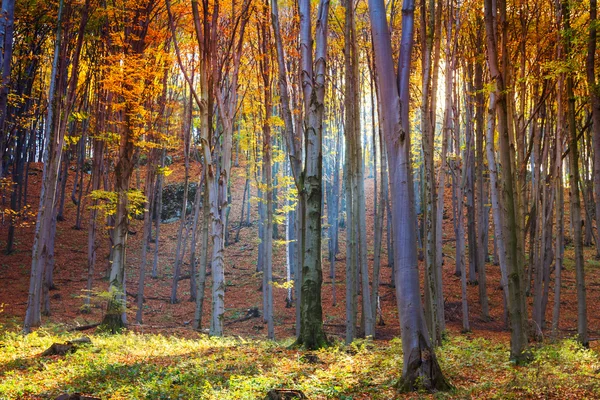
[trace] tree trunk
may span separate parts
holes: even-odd
[[[157,280],[158,276],[159,252],[160,246],[160,234],[161,220],[162,208],[163,188],[165,176],[161,173],[157,178],[155,198],[156,199],[155,212],[155,240],[153,264],[151,277]],[[161,157],[160,167],[163,168],[165,167],[166,150],[163,149]]]
[[[267,323],[267,338],[274,340],[273,293],[273,283],[272,279],[273,259],[273,239],[274,225],[273,221],[274,207],[274,195],[272,161],[272,143],[271,132],[272,104],[272,76],[269,51],[270,29],[266,14],[262,24],[258,29],[261,30],[260,41],[261,50],[264,57],[259,62],[263,82],[264,105],[263,138],[263,180],[266,184],[264,210],[266,214],[263,239],[264,251],[263,289],[264,307],[263,311],[264,317]],[[267,12],[268,3],[263,11]]]
[[[527,356],[527,318],[524,287],[523,268],[519,254],[518,235],[519,222],[517,218],[517,203],[514,197],[515,189],[514,180],[513,163],[511,159],[507,104],[506,94],[504,84],[505,77],[498,67],[498,50],[497,46],[495,12],[492,8],[493,4],[492,0],[485,0],[485,18],[488,64],[495,86],[496,113],[498,118],[498,124],[500,155],[502,170],[501,190],[502,194],[504,251],[506,260],[508,281],[508,296],[509,316],[511,324],[511,345],[510,358],[518,362],[523,361]],[[502,28],[500,32],[502,53],[505,57],[507,50],[507,31],[505,25],[499,24]],[[500,12],[500,17],[503,22],[506,16],[506,4],[504,0],[498,0],[497,5]]]
[[[61,131],[53,131],[55,104],[55,94],[62,35],[61,31],[63,6],[63,0],[61,0],[59,6],[54,53],[48,97],[48,113],[46,119],[44,142],[44,151],[42,160],[44,164],[41,193],[32,253],[32,263],[27,307],[23,329],[25,333],[30,333],[32,327],[41,325],[41,302],[42,288],[45,264],[48,254],[48,244],[51,221],[54,213],[54,207],[59,168],[63,149],[64,136],[60,136]]]
[[[583,253],[583,240],[582,235],[581,212],[579,161],[578,139],[576,123],[575,107],[574,80],[572,74],[566,75],[566,90],[565,95],[568,101],[567,114],[567,119],[570,137],[569,148],[569,176],[571,211],[571,220],[573,228],[573,240],[575,252],[575,263],[577,294],[577,310],[578,322],[577,327],[578,335],[578,339],[582,345],[586,347],[589,345],[587,321],[586,292]],[[570,11],[568,1],[563,1],[562,5],[563,17],[563,24],[565,32],[570,32]],[[567,36],[565,46],[565,54],[568,60],[572,57],[570,40]]]
[[[600,259],[600,88],[597,84],[595,73],[596,41],[597,43],[597,0],[590,0],[590,9],[589,36],[586,63],[586,72],[592,110],[592,121],[594,160],[594,174],[595,214],[597,231],[596,250],[596,256]]]
[[[432,346],[426,324],[420,296],[415,227],[416,220],[412,201],[414,197],[410,157],[409,108],[409,90],[410,64],[413,44],[414,12],[414,1],[405,0],[403,7],[402,32],[398,75],[395,76],[392,58],[391,39],[383,0],[369,0],[369,9],[380,96],[380,109],[384,123],[382,127],[386,140],[392,196],[392,215],[394,230],[394,254],[396,259],[395,282],[402,337],[403,353],[403,372],[399,386],[405,390],[414,390],[421,387],[431,390],[445,390],[450,387],[443,376]],[[394,81],[398,82],[398,86],[388,84]]]
[[[306,151],[306,163],[304,167],[302,187],[304,204],[303,251],[300,308],[300,334],[296,343],[310,349],[317,349],[328,343],[323,329],[321,297],[322,276],[321,257],[322,172],[322,141],[327,43],[329,0],[321,0],[317,11],[315,64],[313,66],[313,54],[311,22],[311,6],[309,0],[300,0],[298,5],[300,17],[301,65],[302,86],[305,110],[304,118]]]
[[[145,194],[147,201],[148,208],[144,212],[144,221],[141,253],[140,270],[140,274],[138,284],[136,321],[138,324],[142,324],[144,298],[144,291],[146,271],[147,261],[147,251],[152,228],[152,208],[155,187],[154,182],[156,174],[156,165],[154,151],[151,151],[149,156],[146,170],[145,189]]]

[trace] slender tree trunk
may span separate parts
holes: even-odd
[[[61,0],[59,6],[54,53],[48,97],[48,113],[46,119],[43,156],[42,160],[44,164],[41,193],[32,253],[32,263],[27,307],[23,329],[25,333],[30,333],[32,327],[41,325],[41,297],[45,263],[48,253],[48,235],[50,230],[51,220],[54,213],[54,206],[58,173],[62,152],[64,137],[60,135],[60,131],[53,135],[55,103],[55,94],[62,34],[61,32],[62,22],[63,0]]]
[[[498,67],[498,50],[497,46],[495,12],[492,0],[485,0],[485,18],[488,66],[495,85],[496,109],[498,124],[500,155],[502,170],[501,189],[504,226],[503,233],[508,280],[508,296],[509,316],[511,324],[511,345],[510,358],[518,362],[527,357],[527,336],[525,292],[523,285],[523,265],[519,255],[518,232],[519,226],[517,206],[514,196],[515,190],[513,164],[511,157],[507,101],[504,83],[505,77]],[[507,41],[507,29],[505,25],[497,24],[502,27],[501,32],[501,47],[504,60],[506,63]],[[496,5],[498,6],[501,20],[505,22],[506,12],[506,4],[504,0],[499,0]]]
[[[159,252],[160,246],[160,234],[161,220],[162,208],[163,188],[165,176],[161,173],[157,178],[155,198],[156,199],[155,212],[155,240],[153,264],[151,277],[157,280],[158,276]],[[165,164],[166,155],[166,151],[167,150],[163,149],[160,164],[161,168],[164,168]]]
[[[93,281],[96,258],[96,252],[98,248],[98,244],[96,240],[97,230],[97,211],[94,207],[97,203],[97,199],[91,205],[88,228],[88,272],[86,288],[86,294],[84,302],[84,309],[87,313],[91,311],[91,293],[93,285]],[[102,174],[104,150],[104,142],[97,139],[93,139],[93,157],[92,166],[91,189],[92,191],[99,190],[100,186],[100,178]]]
[[[565,95],[568,101],[567,114],[567,119],[570,137],[569,148],[569,176],[571,211],[571,220],[573,227],[573,240],[575,252],[575,264],[577,293],[578,339],[586,348],[589,344],[587,321],[587,313],[585,279],[583,253],[583,244],[581,218],[581,203],[579,183],[580,183],[578,139],[576,123],[575,99],[573,77],[571,73],[566,76],[566,90]],[[568,2],[566,0],[562,2],[563,16],[563,25],[566,32],[570,32],[570,11]],[[572,55],[570,39],[566,38],[565,51],[568,60]]]
[[[194,322],[194,329],[201,331],[202,327],[203,307],[205,295],[206,277],[206,273],[208,261],[209,228],[210,209],[209,205],[208,188],[205,181],[203,192],[203,207],[202,230],[202,238],[200,258],[200,263],[197,278],[197,285],[196,304]],[[203,173],[206,173],[203,167]]]
[[[148,208],[144,212],[144,219],[142,245],[140,256],[140,274],[138,284],[136,321],[138,324],[142,324],[144,298],[144,291],[147,261],[147,251],[152,228],[152,208],[155,184],[154,186],[154,182],[156,174],[155,157],[152,151],[148,158],[145,182],[145,195],[147,200]]]
[[[183,131],[182,133],[184,146],[184,156],[185,172],[183,198],[176,247],[176,256],[174,265],[170,301],[172,305],[178,303],[177,293],[178,283],[182,264],[184,259],[183,254],[185,251],[185,244],[182,249],[183,239],[183,232],[187,222],[187,212],[189,188],[189,163],[191,143],[192,115],[192,94],[189,98],[185,100],[184,112]],[[193,74],[192,81],[193,83]]]
[[[7,117],[8,99],[10,85],[14,32],[14,24],[15,0],[2,0],[2,16],[0,24],[0,46],[3,46],[0,50],[0,66],[2,69],[2,78],[0,94],[0,128],[5,129],[6,117]],[[5,153],[6,142],[4,133],[0,137],[0,178],[4,176],[6,172],[4,169],[7,156]]]
[[[592,121],[594,160],[594,174],[595,212],[597,232],[596,249],[596,257],[600,259],[600,88],[597,84],[595,72],[595,63],[597,40],[597,0],[590,0],[590,15],[588,47],[586,62],[586,70],[588,87],[592,109]]]
[[[202,200],[202,187],[204,184],[204,176],[202,173],[195,191],[194,210],[192,226],[192,234],[190,248],[190,302],[195,302],[197,294],[197,259],[196,252],[198,232],[199,218]]]
[[[435,245],[436,193],[434,181],[434,142],[435,126],[432,120],[432,115],[436,111],[431,109],[433,99],[436,95],[432,86],[432,58],[435,22],[435,4],[433,0],[429,0],[429,10],[427,10],[426,0],[421,0],[421,45],[423,53],[422,57],[422,80],[421,125],[424,181],[423,187],[423,216],[425,251],[425,308],[426,320],[433,344],[437,345],[441,344],[441,329],[438,298],[444,294],[438,292],[437,275],[435,270],[437,249]]]
[[[261,50],[264,57],[259,61],[263,82],[264,106],[263,139],[263,182],[266,182],[265,202],[264,207],[266,214],[263,239],[264,251],[263,290],[264,306],[263,313],[267,324],[267,337],[274,340],[273,293],[272,271],[273,267],[273,240],[274,224],[273,220],[274,208],[274,194],[272,160],[272,141],[271,132],[272,104],[272,73],[269,52],[270,30],[268,23],[267,15],[266,14],[262,24],[259,28],[261,31]],[[267,13],[268,1],[264,8],[264,12]]]

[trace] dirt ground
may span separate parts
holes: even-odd
[[[87,277],[87,228],[89,199],[84,206],[84,230],[74,230],[76,206],[67,200],[64,221],[58,222],[56,244],[55,290],[51,292],[51,316],[44,318],[43,324],[63,324],[70,327],[95,323],[102,319],[105,304],[100,295],[94,297],[92,312],[88,314],[80,313]],[[178,226],[179,222],[162,225],[159,252],[159,279],[147,278],[145,291],[147,298],[144,308],[144,325],[135,324],[136,307],[133,298],[128,296],[128,317],[130,329],[141,332],[159,332],[189,336],[198,335],[191,327],[194,313],[194,303],[190,302],[190,280],[179,281],[177,305],[169,303]],[[256,202],[252,202],[251,227],[242,227],[240,241],[229,245],[225,252],[225,276],[227,285],[225,297],[226,314],[225,335],[266,338],[266,326],[260,317],[234,323],[251,307],[262,308],[261,276],[255,272],[258,247],[258,219]],[[0,324],[8,327],[22,324],[26,307],[34,226],[17,228],[15,251],[11,254],[0,253],[0,304],[4,304],[4,310],[0,315]],[[507,341],[510,335],[504,326],[502,292],[499,284],[500,272],[498,266],[487,263],[489,305],[492,321],[481,320],[478,286],[468,286],[469,307],[472,335]],[[455,240],[453,231],[450,192],[447,187],[443,228],[444,256],[443,280],[446,320],[450,332],[461,330],[460,279],[454,275]],[[328,335],[343,337],[345,318],[345,295],[344,280],[345,238],[343,230],[340,237],[340,253],[337,257],[335,287],[338,301],[333,305],[333,283],[330,277],[325,244],[323,262],[324,280],[322,296],[325,329]],[[377,339],[387,340],[400,334],[394,289],[391,285],[391,270],[388,266],[384,235],[380,292],[383,325],[376,326]],[[576,333],[577,306],[572,246],[566,248],[561,301],[560,333],[565,337]],[[594,259],[595,250],[591,247],[585,249],[586,274],[589,328],[593,348],[600,336],[600,313],[596,313],[600,300],[600,262]],[[136,293],[139,273],[142,221],[134,220],[131,225],[127,254],[127,292]],[[275,338],[282,339],[294,335],[295,308],[285,308],[286,289],[275,288],[274,295]],[[233,240],[240,216],[245,176],[244,167],[235,167],[232,172],[232,203],[229,226]],[[108,289],[107,279],[109,244],[106,230],[102,230],[98,238],[99,246],[93,289],[99,293]],[[373,261],[373,178],[365,181],[367,216],[368,260],[371,269]],[[27,204],[37,211],[43,169],[39,163],[30,166]],[[273,253],[274,277],[285,278],[285,246],[276,244]],[[210,312],[210,275],[207,282],[203,327],[208,327]],[[174,173],[166,179],[170,183],[184,180],[181,162],[173,165]],[[9,223],[5,221],[0,226],[0,248],[5,249]],[[554,287],[553,274],[546,320],[551,322]],[[189,275],[189,257],[185,257],[182,275]],[[201,169],[195,164],[191,172],[192,180],[196,180]],[[68,194],[72,187],[73,173],[71,170],[67,187]],[[8,207],[8,196],[0,198],[2,208]],[[152,243],[149,253],[149,269],[154,248]],[[256,197],[256,186],[251,193]],[[281,236],[285,232],[280,225]]]

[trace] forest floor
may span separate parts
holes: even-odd
[[[308,354],[287,348],[294,335],[295,309],[285,307],[286,289],[274,288],[275,342],[266,341],[266,326],[260,317],[239,321],[252,306],[262,310],[261,275],[255,272],[258,244],[258,220],[256,203],[252,203],[251,226],[242,228],[240,241],[226,247],[225,339],[211,339],[191,328],[195,304],[189,301],[190,279],[179,281],[177,305],[169,302],[179,222],[162,225],[159,253],[159,279],[147,279],[143,325],[131,323],[126,335],[114,337],[90,333],[93,345],[66,356],[40,357],[40,353],[54,341],[65,341],[74,337],[67,329],[99,322],[103,317],[109,244],[106,232],[99,236],[92,313],[81,313],[87,277],[87,229],[74,230],[76,205],[67,202],[65,209],[66,220],[58,223],[56,243],[55,291],[51,292],[51,316],[44,319],[44,327],[26,338],[19,334],[26,306],[34,227],[32,223],[17,230],[15,251],[11,255],[0,254],[0,305],[0,398],[50,398],[67,391],[79,391],[105,398],[262,398],[269,389],[280,387],[302,389],[309,398],[393,398],[398,396],[392,385],[401,372],[401,351],[397,310],[384,238],[382,275],[380,293],[383,325],[377,325],[375,342],[358,341],[354,346],[343,346],[345,315],[344,261],[345,257],[344,231],[341,232],[335,283],[337,302],[333,304],[333,284],[324,252],[323,310],[325,329],[334,344],[324,351]],[[600,398],[600,358],[597,351],[600,334],[600,261],[595,260],[593,247],[585,248],[588,312],[591,350],[581,349],[569,338],[576,333],[577,307],[572,245],[566,247],[561,300],[560,340],[554,342],[546,329],[543,343],[535,343],[535,360],[527,366],[517,367],[508,362],[509,333],[504,324],[499,266],[486,264],[491,321],[482,320],[477,286],[468,286],[469,309],[472,333],[461,334],[460,278],[454,275],[454,233],[452,225],[450,189],[446,193],[444,228],[444,294],[448,336],[437,354],[444,372],[456,389],[441,398]],[[136,293],[139,270],[142,221],[133,220],[128,247],[127,292]],[[240,216],[246,169],[233,167],[232,202],[230,228],[234,239]],[[365,181],[369,263],[373,267],[373,179]],[[41,164],[30,167],[28,202],[36,211],[42,176]],[[285,245],[274,246],[274,277],[281,282],[285,276]],[[210,311],[210,276],[207,283],[203,328],[208,325]],[[176,162],[168,182],[183,181],[182,164]],[[550,322],[554,293],[552,276],[546,320]],[[0,225],[0,247],[5,248],[7,222]],[[135,303],[129,296],[128,321],[135,321]],[[191,173],[193,181],[198,177],[199,170],[196,165]],[[182,275],[189,274],[189,262],[184,262]],[[66,192],[72,189],[72,172]],[[424,394],[412,394],[407,397],[421,398]],[[86,212],[83,218],[84,228],[88,220]]]

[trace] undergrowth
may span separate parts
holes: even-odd
[[[396,339],[389,342],[356,341],[350,347],[337,342],[326,349],[309,353],[287,349],[292,340],[278,342],[258,341],[239,338],[210,338],[203,336],[192,339],[145,334],[91,335],[92,343],[64,356],[40,357],[41,353],[53,343],[75,339],[76,335],[62,334],[50,329],[40,329],[26,337],[15,331],[0,332],[0,399],[52,399],[62,393],[80,392],[106,399],[261,399],[271,388],[301,389],[309,399],[387,399],[399,398],[393,387],[402,369],[401,342]],[[600,361],[597,352],[581,348],[575,341],[569,340],[546,344],[534,350],[534,360],[527,366],[517,367],[508,362],[508,344],[462,335],[450,335],[437,353],[444,373],[455,389],[447,393],[438,393],[432,396],[439,399],[461,398],[592,398],[600,396]],[[423,392],[406,395],[410,398],[431,397]]]

